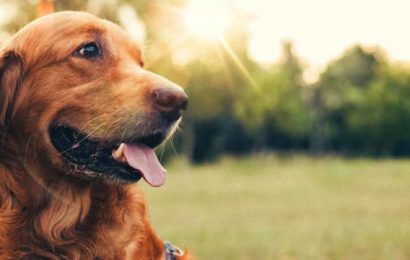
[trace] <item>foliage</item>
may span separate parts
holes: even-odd
[[[361,46],[355,46],[345,52],[341,58],[329,64],[327,68],[322,74],[318,86],[316,94],[317,100],[315,105],[320,123],[325,130],[323,130],[328,148],[334,148],[343,150],[347,150],[353,148],[350,146],[357,144],[357,140],[351,135],[351,128],[348,121],[349,116],[357,112],[357,107],[362,100],[360,100],[366,97],[366,92],[370,83],[375,79],[382,62],[376,57],[376,53],[366,52]]]
[[[196,162],[216,159],[223,153],[240,154],[266,150],[293,151],[334,152],[356,155],[361,154],[383,156],[395,155],[399,156],[410,155],[410,71],[407,67],[391,63],[379,49],[369,50],[357,45],[350,48],[338,59],[329,63],[316,83],[308,84],[303,81],[304,67],[293,51],[292,42],[283,42],[282,59],[267,66],[256,63],[248,55],[248,41],[247,18],[240,12],[235,12],[235,19],[223,40],[213,42],[203,41],[183,33],[179,12],[171,11],[185,6],[188,1],[180,0],[166,2],[122,0],[114,1],[77,0],[73,1],[55,1],[56,10],[76,10],[89,11],[107,19],[120,22],[120,7],[127,6],[133,8],[145,25],[146,37],[145,52],[146,68],[160,74],[185,87],[190,99],[189,108],[185,115],[182,131],[184,137],[174,141],[165,158],[176,150]],[[15,2],[18,13],[10,23],[3,26],[2,30],[12,33],[35,17],[35,1],[20,0]]]
[[[410,154],[410,149],[408,144],[410,143],[410,74],[408,70],[397,66],[384,67],[373,83],[368,86],[361,98],[357,100],[357,110],[348,115],[348,123],[355,137],[360,143],[361,148],[367,152],[372,154],[383,155],[406,155]]]

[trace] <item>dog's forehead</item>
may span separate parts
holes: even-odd
[[[138,44],[130,39],[122,29],[116,24],[87,13],[66,11],[67,12],[60,12],[48,15],[35,20],[20,30],[15,36],[11,43],[21,54],[29,59],[27,62],[30,63],[30,57],[37,57],[52,54],[55,59],[62,59],[80,45],[89,42],[104,39],[108,41],[112,51],[121,50],[126,50],[134,59],[141,60],[141,52]]]
[[[91,30],[100,31],[104,30],[103,20],[96,17],[90,14],[81,12],[73,12],[68,11],[62,12],[55,13],[41,17],[35,20],[28,24],[24,27],[16,34],[15,38],[30,38],[34,35],[41,36],[45,36],[45,39],[49,39],[58,35],[63,36],[67,36],[71,34],[80,34]]]

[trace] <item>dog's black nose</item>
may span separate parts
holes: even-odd
[[[155,108],[164,114],[169,120],[173,121],[178,119],[181,115],[183,110],[187,109],[188,101],[188,97],[182,89],[171,87],[165,88],[160,88],[153,90],[152,94]]]

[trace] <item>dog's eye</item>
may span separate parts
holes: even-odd
[[[90,58],[98,56],[100,52],[98,47],[95,42],[94,44],[93,42],[91,43],[89,43],[83,46],[75,52],[79,55],[86,58]]]

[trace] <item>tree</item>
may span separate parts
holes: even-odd
[[[383,66],[383,68],[375,80],[369,85],[364,94],[357,103],[355,112],[347,115],[348,124],[357,141],[360,145],[358,148],[367,154],[376,155],[390,155],[401,156],[410,154],[410,72],[408,68],[395,65]]]
[[[298,149],[305,148],[311,125],[312,120],[310,112],[307,108],[306,95],[307,89],[303,86],[302,75],[303,69],[293,50],[291,42],[284,42],[281,62],[267,70],[261,67],[251,73],[257,81],[257,88],[250,88],[246,89],[238,100],[236,108],[238,116],[255,138],[256,146],[260,149]]]
[[[315,141],[319,136],[314,137],[315,133],[321,133],[324,139],[323,146],[341,151],[355,150],[358,143],[359,136],[352,132],[349,123],[348,118],[351,113],[355,113],[359,102],[366,95],[366,91],[370,84],[376,77],[383,62],[380,54],[376,51],[365,51],[361,46],[354,46],[346,51],[339,59],[329,64],[325,71],[322,74],[315,93],[314,102],[315,120],[316,130],[313,134],[312,143],[322,143],[319,141]],[[321,149],[324,147],[317,147]]]

